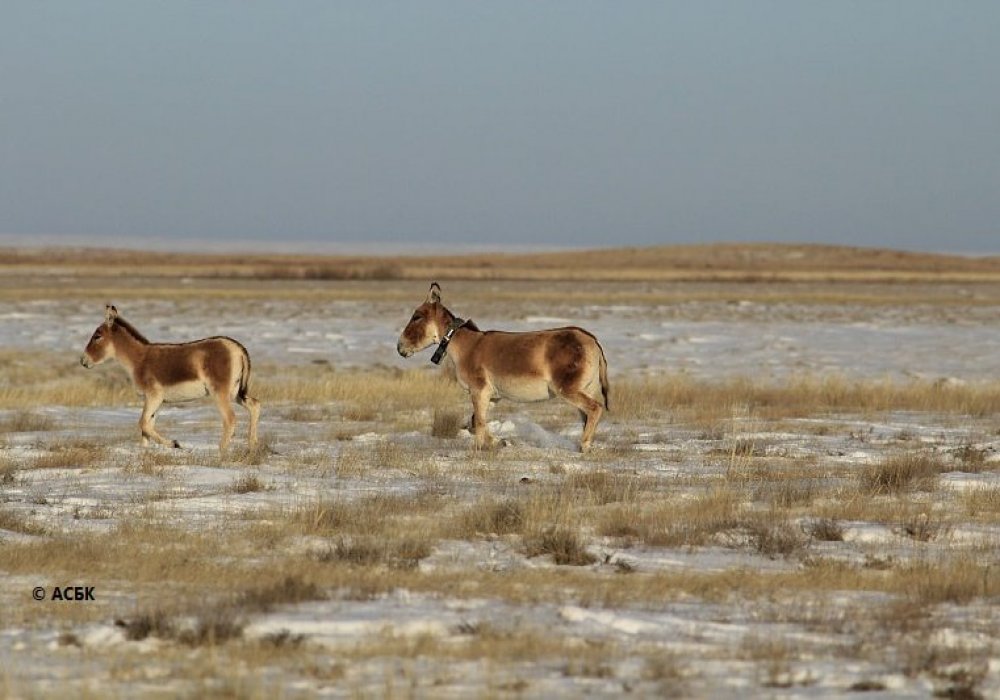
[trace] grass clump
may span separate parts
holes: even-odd
[[[458,513],[449,534],[453,536],[468,539],[488,535],[499,535],[518,534],[523,532],[525,521],[525,508],[522,502],[513,498],[500,499],[486,498]]]
[[[566,482],[567,486],[585,491],[590,501],[596,505],[603,505],[611,503],[621,503],[634,502],[640,492],[647,484],[637,477],[610,471],[587,471],[589,472],[574,473],[567,477]]]
[[[969,473],[978,473],[984,471],[987,467],[989,453],[988,449],[979,447],[970,443],[966,443],[958,447],[954,452],[954,457],[960,466],[962,471]]]
[[[117,620],[115,625],[124,628],[125,638],[132,641],[140,641],[149,637],[153,637],[167,641],[173,641],[190,647],[217,646],[241,637],[246,624],[234,607],[225,603],[206,606],[189,615],[171,614],[159,609],[140,614],[129,620]]]
[[[828,518],[822,518],[812,522],[807,525],[806,532],[815,540],[827,542],[839,542],[843,541],[844,535],[844,528],[838,521]]]
[[[259,466],[267,462],[270,457],[276,453],[268,436],[261,436],[254,445],[250,445],[245,442],[241,442],[236,445],[229,448],[230,452],[230,458],[236,463],[248,466]]]
[[[969,516],[976,517],[989,521],[995,521],[1000,520],[1000,486],[981,486],[965,492],[962,497],[965,509]]]
[[[877,494],[897,494],[911,490],[931,491],[936,488],[938,475],[948,469],[940,459],[926,452],[910,452],[890,456],[867,468],[860,474],[860,483],[863,490]]]
[[[30,460],[30,468],[41,469],[46,469],[94,467],[103,461],[107,454],[107,450],[104,446],[82,443],[68,443],[61,445],[54,445],[51,450]]]
[[[457,437],[462,425],[463,420],[461,414],[454,411],[435,409],[433,415],[433,419],[431,433],[433,437],[445,439],[452,439]]]
[[[319,560],[325,563],[341,563],[360,567],[385,566],[391,569],[406,570],[416,568],[420,561],[430,555],[432,548],[429,540],[419,537],[407,537],[389,540],[382,538],[360,536],[362,537],[340,538],[335,545],[319,556]]]
[[[563,525],[554,525],[524,537],[525,552],[528,557],[535,557],[549,554],[556,565],[586,566],[596,562],[597,558],[586,550],[582,537],[577,530]]]
[[[942,562],[919,561],[901,568],[896,574],[902,592],[914,601],[926,604],[954,603],[966,604],[977,598],[991,598],[1000,594],[1000,574],[995,567],[984,563],[974,556],[966,554]]]
[[[151,636],[163,639],[171,639],[175,634],[173,621],[162,608],[150,611],[138,614],[130,619],[119,619],[115,621],[116,626],[123,628],[125,637],[128,641],[141,641]]]
[[[692,498],[678,498],[656,500],[650,503],[614,504],[602,512],[597,519],[597,532],[602,535],[637,540],[649,546],[672,547],[699,546],[710,542],[717,534],[741,527],[745,521],[742,516],[743,498],[739,492],[722,487],[709,490]]]
[[[46,534],[45,528],[40,525],[36,524],[24,515],[8,508],[0,508],[0,530],[4,530],[27,535],[42,535]]]
[[[14,483],[17,479],[17,468],[10,459],[0,454],[0,485],[9,485]]]
[[[53,418],[28,411],[20,410],[12,413],[0,419],[0,433],[46,432],[55,429],[56,423]]]
[[[920,542],[928,542],[933,541],[950,531],[951,527],[947,521],[926,510],[922,510],[916,513],[908,514],[898,528],[900,533]]]
[[[321,587],[310,581],[305,580],[299,575],[288,575],[278,581],[246,590],[237,597],[237,606],[255,612],[269,612],[279,605],[321,600],[328,598]]]
[[[753,549],[758,553],[772,559],[780,557],[787,559],[799,553],[807,546],[808,542],[800,528],[787,521],[781,520],[772,521],[768,519],[759,519],[751,522],[747,527]]]
[[[739,378],[717,381],[699,380],[683,374],[665,375],[655,381],[626,379],[617,383],[615,415],[625,419],[641,418],[667,412],[680,413],[685,420],[701,425],[711,425],[727,419],[733,406],[747,406],[761,419],[777,419],[836,413],[873,413],[906,410],[928,411],[984,417],[1000,411],[1000,383],[954,384],[926,381],[894,382],[886,380],[852,380],[838,376],[801,376],[779,383],[768,383]]]
[[[268,486],[261,480],[257,474],[251,472],[247,472],[235,479],[232,488],[233,492],[237,494],[242,494],[258,492],[267,490]]]

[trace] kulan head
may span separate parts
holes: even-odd
[[[406,326],[401,333],[397,343],[397,352],[404,357],[408,357],[430,346],[440,342],[442,330],[446,324],[442,322],[446,315],[444,308],[441,302],[441,287],[435,282],[430,285],[428,294],[424,302],[416,308]]]
[[[118,312],[115,306],[107,304],[106,309],[105,321],[96,328],[83,352],[80,361],[83,366],[88,369],[115,357],[115,348],[112,339],[112,335],[115,331],[115,321],[118,317]]]

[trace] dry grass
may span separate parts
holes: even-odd
[[[338,404],[342,406],[340,413],[349,419],[358,420],[349,414],[361,414],[367,417],[362,420],[372,420],[376,417],[391,417],[388,412],[425,409],[454,409],[464,394],[456,384],[441,379],[445,374],[417,369],[404,371],[382,370],[377,369],[343,372],[313,366],[301,367],[289,366],[276,370],[262,369],[255,383],[261,401],[267,403],[287,402],[301,405]]]
[[[932,491],[936,488],[939,475],[949,469],[938,456],[925,452],[909,452],[890,456],[863,470],[860,475],[860,489],[876,494],[897,494],[910,490]]]
[[[167,473],[166,467],[179,465],[188,462],[180,455],[176,454],[174,450],[158,449],[142,449],[128,454],[124,459],[123,470],[126,474],[139,474],[160,477]]]
[[[446,531],[448,536],[458,539],[472,539],[485,536],[498,536],[523,533],[525,518],[525,505],[518,499],[509,497],[500,499],[493,497],[486,497],[473,504],[464,508],[454,516]]]
[[[43,535],[47,532],[44,527],[34,522],[24,514],[16,511],[8,507],[4,506],[0,508],[0,530],[4,530],[29,535]]]
[[[1000,522],[1000,486],[983,486],[963,492],[962,499],[965,511],[970,516],[988,522]]]
[[[909,514],[898,526],[898,532],[920,542],[928,542],[937,540],[947,535],[951,530],[952,526],[947,516],[941,513],[937,513],[925,507]]]
[[[464,423],[462,415],[455,411],[435,409],[433,413],[433,419],[431,431],[431,435],[438,438],[451,439],[457,436]]]
[[[17,480],[17,475],[18,467],[13,463],[13,459],[6,454],[0,453],[0,487],[12,484]]]
[[[122,250],[0,250],[0,269],[8,275],[61,276],[115,278],[125,271],[158,277],[312,280],[474,279],[479,280],[632,280],[781,282],[826,280],[849,281],[995,281],[1000,278],[1000,260],[838,246],[767,244],[718,244],[714,245],[675,246],[506,254],[501,253],[422,256],[352,256],[193,254],[146,253]]]
[[[403,495],[378,493],[356,500],[320,500],[292,510],[277,512],[272,526],[280,532],[292,532],[309,535],[342,536],[346,534],[368,536],[411,535],[414,521],[422,521],[439,512],[443,496],[432,493],[419,493]],[[422,531],[428,536],[434,534],[423,527]]]
[[[317,499],[228,515],[198,527],[166,527],[174,511],[158,503],[82,509],[80,517],[115,517],[122,524],[110,535],[35,530],[32,505],[0,508],[0,529],[45,536],[32,540],[10,536],[3,542],[5,574],[49,580],[83,579],[115,594],[96,607],[6,606],[0,624],[39,622],[64,625],[119,618],[130,637],[162,639],[158,655],[179,679],[186,672],[205,679],[190,695],[262,697],[281,694],[234,677],[214,686],[220,667],[263,669],[253,683],[290,668],[350,693],[354,662],[394,658],[417,669],[444,669],[452,658],[498,665],[544,661],[554,673],[597,680],[613,679],[624,659],[634,659],[662,694],[698,695],[696,674],[669,650],[561,637],[551,630],[469,621],[449,637],[377,635],[360,639],[318,664],[296,634],[244,640],[243,627],[253,615],[316,599],[370,600],[402,591],[431,598],[660,611],[671,601],[727,604],[777,618],[821,602],[828,616],[797,622],[811,631],[845,631],[859,646],[830,653],[862,656],[874,647],[900,651],[894,635],[909,635],[922,644],[941,606],[986,605],[1000,594],[994,549],[948,536],[958,524],[1000,522],[998,488],[934,489],[941,470],[992,471],[989,449],[994,429],[975,419],[1000,413],[1000,384],[858,381],[837,377],[797,377],[784,382],[701,381],[680,375],[639,379],[613,375],[613,406],[591,456],[543,458],[530,446],[472,455],[451,442],[350,439],[373,430],[390,434],[413,430],[444,440],[456,437],[469,408],[466,393],[445,377],[424,367],[402,372],[382,367],[343,372],[326,365],[287,366],[255,364],[255,389],[270,416],[280,416],[316,443],[301,451],[283,432],[279,455],[269,446],[210,461],[232,480],[230,502],[256,504],[268,498],[266,474],[323,474],[336,489]],[[823,264],[756,251],[725,250],[718,263],[700,269],[694,252],[661,273],[637,257],[614,274],[745,280],[673,287],[625,284],[450,285],[470,307],[528,300],[540,307],[552,300],[626,304],[791,299],[802,302],[967,304],[959,289],[938,285],[754,284],[750,278],[929,279],[985,274],[970,267],[934,268],[934,261],[911,259],[881,267],[829,251]],[[295,298],[319,304],[331,299],[398,301],[402,309],[418,299],[426,284],[369,284],[360,278],[402,278],[425,273],[416,262],[390,264],[256,260],[211,261],[186,272],[205,277],[182,289],[171,280],[182,264],[172,260],[148,274],[165,276],[142,298]],[[43,438],[13,435],[74,427],[53,424],[34,406],[114,405],[139,407],[120,369],[81,370],[74,354],[0,352],[0,408],[0,433],[7,444]],[[171,466],[196,463],[200,456],[159,449],[112,457],[104,448],[80,440],[55,444],[48,454],[17,464],[0,448],[0,494],[23,493],[32,476],[18,477],[18,469],[120,464],[123,474],[173,480]],[[944,437],[932,452],[915,450],[916,432],[892,428],[888,445],[878,435],[848,435],[856,419],[899,411],[933,412],[970,435],[966,445]],[[764,567],[663,567],[637,553],[657,548],[683,550],[722,546],[738,550],[738,560],[790,559]],[[796,647],[780,636],[765,645],[750,637],[743,651],[760,670],[760,683],[775,689],[795,682]],[[469,259],[447,263],[444,276],[498,277],[520,271],[539,278],[567,276],[550,262],[525,260],[468,270]],[[976,677],[915,653],[901,665],[932,678],[943,693],[975,692]],[[807,433],[831,449],[811,461],[783,454],[781,439],[753,435],[785,431]],[[886,525],[894,552],[868,557],[854,538],[854,522]],[[664,439],[697,434],[711,444],[654,454],[632,447],[649,439],[649,426]],[[81,287],[97,299],[142,289],[137,281],[88,279]],[[487,549],[517,561],[501,571],[462,558]],[[568,424],[564,406],[528,410],[542,427]],[[0,284],[0,295],[58,294],[60,283],[35,280],[28,292]],[[530,693],[538,688],[506,679],[486,691],[499,695]],[[846,444],[874,457],[870,469],[835,455]],[[211,275],[246,275],[288,280],[279,284],[233,280],[213,286]],[[981,283],[976,304],[1000,305],[1000,285]],[[116,677],[135,679],[132,660],[122,659]],[[61,272],[97,273],[67,258]],[[149,500],[168,497],[172,483],[149,490]],[[879,629],[868,637],[856,632],[868,616]],[[392,685],[402,695],[423,687]],[[385,484],[416,490],[390,494]],[[797,418],[819,418],[805,428]]]
[[[171,608],[157,607],[116,621],[116,625],[124,628],[126,639],[137,641],[150,636],[194,647],[219,645],[241,637],[247,614],[268,612],[280,605],[326,599],[326,593],[314,583],[295,575],[288,575],[276,582],[251,587],[210,601],[196,600],[188,604],[176,604]]]
[[[164,640],[177,642],[190,647],[216,646],[241,637],[246,623],[231,606],[223,604],[205,604],[193,610],[185,611],[183,617],[176,617],[157,609],[149,613],[141,614],[128,621],[120,621],[119,625],[125,628],[125,637],[132,641],[138,641],[151,636]]]
[[[957,603],[964,604],[978,598],[992,598],[1000,593],[1000,572],[978,557],[963,552],[952,558],[935,562],[921,561],[902,567],[894,572],[894,582],[901,594],[923,604]]]
[[[98,466],[106,459],[107,453],[106,447],[86,442],[69,442],[55,445],[48,451],[31,459],[30,468],[38,469],[59,468],[88,468]]]
[[[770,514],[751,518],[746,526],[753,549],[758,553],[772,559],[780,558],[790,558],[803,553],[807,545],[808,541],[801,528],[779,515]]]
[[[988,449],[976,446],[970,443],[965,443],[953,452],[954,457],[963,472],[970,473],[978,473],[984,471],[988,468],[988,457],[989,453]]]
[[[694,597],[706,601],[766,599],[778,592],[879,591],[930,604],[988,599],[1000,595],[1000,573],[977,553],[960,552],[912,564],[873,568],[811,558],[805,568],[773,572],[745,569],[710,571],[663,571],[608,577],[585,567],[567,566],[555,575],[551,569],[513,569],[501,575],[471,567],[458,576],[450,569],[420,570],[413,565],[433,549],[433,542],[414,528],[433,521],[431,500],[405,499],[390,503],[372,500],[339,509],[318,507],[241,532],[218,530],[194,533],[137,524],[108,534],[5,544],[5,572],[45,577],[67,575],[102,587],[139,591],[156,603],[150,610],[163,609],[168,619],[203,615],[207,621],[203,632],[193,632],[193,643],[212,643],[212,609],[229,610],[219,621],[239,621],[249,612],[338,590],[346,597],[369,598],[396,589],[461,598],[492,598],[513,603],[575,601],[579,604],[608,607],[654,605]],[[542,527],[525,525],[530,553],[550,555],[565,564],[590,564],[577,527],[565,522]],[[330,554],[290,554],[282,544],[304,532],[332,534]],[[768,556],[785,556],[796,551],[785,544],[767,544],[761,537],[759,548]],[[39,607],[10,611],[5,615],[53,615],[60,611]],[[177,608],[164,607],[170,596],[178,599]],[[285,577],[295,578],[300,583],[285,585]],[[98,609],[83,614],[105,615]]]
[[[806,508],[822,493],[822,487],[819,480],[811,478],[796,478],[778,478],[771,480],[760,486],[755,496],[757,500],[763,500],[772,507],[785,509]]]
[[[0,433],[43,432],[52,430],[56,427],[55,422],[51,417],[37,414],[29,411],[21,410],[12,413],[0,419]]]
[[[599,470],[573,473],[568,476],[565,481],[566,486],[573,489],[581,489],[586,492],[589,501],[597,505],[633,502],[637,500],[639,493],[649,491],[656,483],[648,477],[641,477],[616,471]]]
[[[242,494],[259,492],[267,490],[269,486],[263,482],[257,474],[250,472],[246,472],[234,480],[232,488],[233,492],[237,494]]]
[[[851,413],[868,415],[900,411],[918,411],[983,417],[1000,412],[1000,383],[966,384],[950,384],[917,380],[903,383],[881,380],[850,380],[838,376],[820,377],[800,376],[781,383],[767,384],[741,378],[717,382],[700,381],[685,375],[675,375],[640,381],[628,379],[616,383],[614,416],[620,419],[652,419],[665,412],[678,413],[685,421],[709,427],[732,420],[734,414],[749,413],[759,420]]]
[[[708,436],[724,437],[745,415],[761,421],[843,414],[877,415],[895,411],[916,411],[982,417],[1000,413],[1000,383],[954,384],[914,380],[907,382],[800,376],[776,384],[746,380],[702,381],[680,374],[641,379],[613,378],[614,403],[610,421],[660,420],[665,414],[702,430]],[[445,373],[419,368],[403,371],[377,368],[355,371],[339,371],[319,365],[277,367],[265,365],[255,370],[254,390],[266,408],[285,405],[293,420],[332,423],[382,421],[393,425],[422,426],[435,437],[454,437],[464,421],[469,402],[466,393]],[[137,406],[136,396],[121,368],[104,367],[88,372],[52,353],[26,357],[21,353],[0,354],[0,380],[0,406],[17,409],[0,422],[0,433],[51,429],[48,419],[27,410],[35,406]],[[986,452],[970,444],[953,455],[968,472],[986,469]],[[751,442],[741,443],[738,435],[728,447],[739,456],[756,456],[751,452],[764,448]]]
[[[338,476],[342,478],[362,478],[370,476],[372,472],[382,470],[397,470],[412,474],[431,476],[438,472],[436,463],[426,450],[402,443],[387,440],[375,442],[355,442],[345,441],[337,452],[333,462]]]
[[[429,556],[432,550],[432,542],[427,538],[419,535],[390,538],[361,535],[349,538],[341,537],[329,549],[318,555],[318,560],[325,563],[338,563],[364,567],[383,566],[393,569],[411,569],[416,567],[420,560]]]
[[[737,529],[744,524],[743,512],[746,501],[744,495],[722,487],[709,490],[690,498],[669,498],[659,499],[647,504],[632,504],[605,509],[598,519],[597,532],[603,535],[637,540],[650,546],[665,547],[686,547],[708,544],[717,534]]]
[[[571,526],[557,524],[530,531],[524,538],[525,550],[527,557],[535,557],[545,555],[550,555],[554,563],[560,565],[583,566],[593,564],[598,559],[586,550],[584,541],[579,531]]]
[[[238,435],[228,449],[227,458],[235,463],[247,466],[259,466],[266,463],[275,452],[270,435],[264,434],[259,437],[257,442],[252,446],[248,444],[243,435]]]
[[[831,542],[838,542],[843,541],[844,531],[843,526],[836,521],[828,518],[824,518],[813,521],[808,525],[806,530],[809,535],[818,541]]]
[[[236,600],[239,607],[250,612],[268,612],[280,605],[300,603],[306,601],[325,600],[327,596],[320,586],[310,580],[294,575],[288,575],[272,583],[249,588],[238,595]]]
[[[312,406],[304,406],[295,405],[282,409],[280,415],[286,420],[297,422],[319,423],[331,420],[335,414],[328,407]]]

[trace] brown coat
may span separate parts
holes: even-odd
[[[417,308],[401,334],[396,348],[405,358],[430,346],[444,342],[457,379],[469,392],[473,410],[471,425],[478,447],[486,447],[494,442],[485,424],[489,401],[503,398],[523,402],[538,401],[559,397],[577,408],[584,420],[581,450],[589,449],[600,418],[609,407],[609,388],[606,359],[601,345],[591,333],[577,326],[526,332],[482,331],[472,323],[459,320],[441,303],[440,287],[434,282],[424,303]]]
[[[88,368],[114,358],[126,369],[136,388],[144,397],[144,407],[139,423],[143,445],[151,438],[162,444],[180,447],[178,441],[165,438],[155,430],[156,412],[162,403],[187,401],[208,396],[215,398],[224,426],[219,450],[225,450],[235,431],[235,414],[230,403],[234,400],[249,411],[249,440],[252,446],[256,441],[260,406],[258,401],[247,394],[250,377],[250,358],[245,347],[231,338],[219,336],[183,343],[151,343],[133,326],[120,316],[114,306],[107,306],[105,321],[94,332],[81,358],[81,364]]]

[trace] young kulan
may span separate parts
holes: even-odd
[[[154,428],[157,411],[163,403],[183,402],[209,396],[214,398],[222,419],[222,434],[219,446],[220,452],[226,449],[235,432],[236,416],[231,404],[233,400],[247,410],[249,417],[248,441],[252,448],[256,443],[260,406],[259,401],[248,394],[251,367],[248,353],[245,347],[231,338],[219,336],[182,343],[152,343],[122,317],[114,306],[107,305],[105,322],[96,328],[81,357],[81,364],[88,369],[114,358],[125,368],[137,390],[144,398],[144,406],[139,422],[142,444],[147,445],[150,438],[164,445],[180,448],[179,442],[164,437]]]

